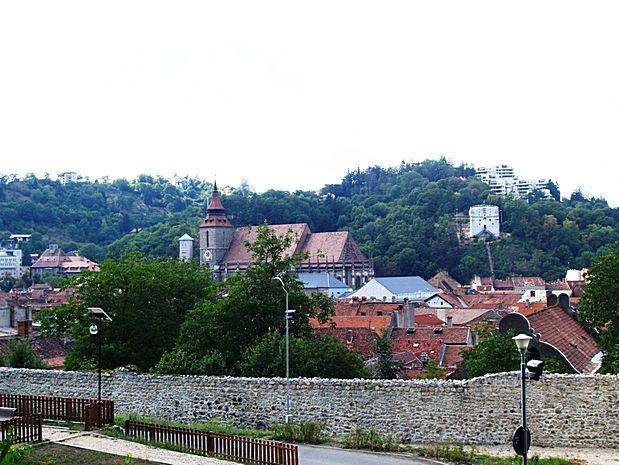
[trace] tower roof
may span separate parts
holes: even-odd
[[[212,197],[207,210],[207,214],[205,220],[200,226],[201,228],[208,227],[232,227],[225,213],[225,210],[220,200],[216,182],[215,181]]]

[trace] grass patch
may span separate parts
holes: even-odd
[[[522,458],[516,455],[509,457],[497,457],[478,453],[475,447],[467,448],[461,445],[442,444],[434,447],[418,447],[406,446],[404,449],[423,457],[439,459],[455,463],[459,465],[520,465],[522,462]],[[529,465],[579,465],[580,462],[556,457],[542,458],[537,454],[533,454],[528,461]]]
[[[124,465],[128,463],[134,465],[165,465],[159,462],[155,462],[132,458],[128,461],[126,457],[110,454],[51,443],[45,443],[33,447],[25,465],[83,465],[87,464],[108,465]]]
[[[324,431],[326,427],[325,423],[315,422],[305,422],[301,421],[300,423],[292,423],[276,424],[271,427],[272,438],[285,440],[291,442],[296,442],[314,444],[320,444],[326,442],[327,437]]]
[[[115,416],[115,426],[124,428],[125,420],[130,420],[154,424],[158,425],[185,428],[189,428],[201,431],[240,436],[251,438],[261,438],[268,439],[273,438],[273,433],[267,430],[263,430],[246,428],[236,428],[231,421],[225,422],[215,419],[205,422],[183,423],[175,421],[153,418],[135,415],[130,415],[126,417]],[[104,432],[110,431],[110,427],[104,427]]]
[[[393,434],[383,435],[377,432],[373,427],[368,431],[361,428],[357,428],[349,433],[343,440],[343,444],[344,448],[353,449],[368,449],[374,451],[394,451],[401,450],[400,442],[396,440]]]

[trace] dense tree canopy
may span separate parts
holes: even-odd
[[[603,366],[604,372],[619,374],[619,242],[613,248],[611,252],[597,259],[586,275],[587,285],[586,290],[580,302],[579,321],[592,332],[599,334],[599,341],[604,351]]]
[[[455,166],[443,160],[403,163],[397,168],[374,167],[349,172],[340,183],[326,185],[319,193],[270,191],[257,195],[245,183],[237,189],[224,189],[223,202],[234,226],[258,225],[267,220],[270,224],[306,222],[314,232],[349,230],[365,254],[373,259],[377,275],[419,275],[426,278],[443,269],[462,282],[467,282],[474,274],[490,274],[485,244],[465,238],[469,207],[484,203],[496,205],[501,209],[503,237],[491,243],[496,276],[502,278],[511,275],[538,275],[550,280],[564,277],[566,269],[589,267],[596,258],[610,252],[609,245],[619,240],[619,209],[610,208],[603,199],[588,198],[579,191],[561,201],[557,183],[549,184],[553,199],[543,199],[538,192],[524,200],[494,196],[487,185],[473,177],[474,169],[466,166]],[[148,257],[177,256],[179,236],[185,233],[196,236],[212,186],[204,181],[187,179],[178,185],[162,178],[144,175],[130,181],[123,179],[108,183],[75,183],[63,185],[56,181],[27,176],[23,179],[8,176],[0,177],[0,231],[33,233],[33,241],[25,246],[25,252],[41,252],[49,242],[58,242],[64,249],[77,248],[90,258],[121,257],[125,252],[136,251]],[[137,234],[128,234],[137,228],[144,228]]]
[[[89,334],[88,327],[97,320],[87,311],[88,307],[101,307],[113,320],[103,322],[103,338],[102,367],[113,368],[132,364],[143,370],[151,369],[159,360],[164,352],[174,346],[181,325],[189,311],[198,303],[216,299],[216,288],[209,274],[200,269],[195,263],[187,263],[176,260],[149,259],[133,254],[117,262],[106,260],[101,266],[101,272],[84,272],[70,283],[76,290],[69,303],[57,309],[52,309],[42,314],[42,329],[45,335],[59,336],[69,331],[75,343],[65,363],[67,370],[94,367],[97,356],[97,339]]]
[[[520,355],[515,343],[512,339],[514,335],[512,331],[501,333],[488,329],[481,332],[481,340],[476,346],[470,349],[461,351],[463,358],[467,376],[471,378],[485,375],[486,374],[517,370],[520,365]]]

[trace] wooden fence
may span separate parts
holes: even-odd
[[[34,413],[41,413],[43,418],[67,421],[84,422],[90,419],[92,425],[100,426],[104,424],[114,424],[114,401],[102,400],[97,409],[97,400],[76,398],[66,398],[46,396],[35,396],[4,394],[0,394],[0,406],[6,407],[16,408],[16,415],[22,416]],[[87,412],[90,405],[91,411]],[[96,411],[91,410],[95,406]]]
[[[254,464],[267,465],[298,465],[298,449],[297,445],[291,445],[275,441],[248,438],[210,432],[187,428],[167,426],[127,420],[125,424],[125,434],[130,437],[139,438],[150,442],[165,443],[179,447],[191,453],[228,458]]]
[[[14,443],[33,442],[38,442],[42,441],[42,414],[31,414],[23,416],[17,417],[10,420],[0,421],[0,440],[4,440],[8,437],[11,437]]]

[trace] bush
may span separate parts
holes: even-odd
[[[18,341],[14,340],[11,340],[9,346],[9,353],[7,357],[7,363],[8,367],[17,368],[45,369],[48,368],[44,361],[38,356],[29,344],[27,340]]]
[[[303,422],[303,421],[297,424],[293,423],[276,424],[272,426],[271,430],[275,439],[283,439],[292,442],[297,442],[313,444],[319,444],[325,442],[326,438],[326,434],[324,432],[326,425],[320,422]]]
[[[393,434],[389,434],[384,436],[377,432],[373,426],[369,431],[366,431],[361,428],[357,428],[349,433],[344,440],[344,447],[354,449],[369,449],[375,451],[394,451],[399,449],[400,443],[395,438]]]

